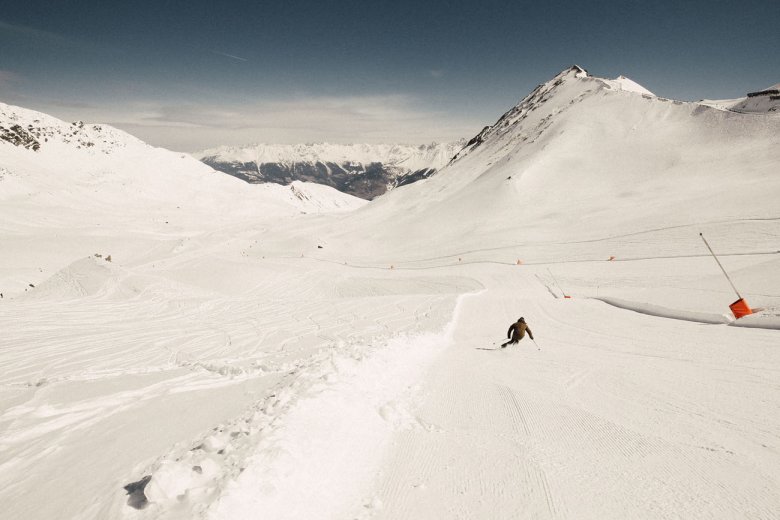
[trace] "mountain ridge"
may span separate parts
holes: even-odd
[[[763,201],[763,190],[777,189],[778,140],[780,119],[772,112],[746,114],[697,102],[686,102],[659,97],[634,82],[589,76],[581,67],[569,68],[542,84],[471,139],[451,163],[428,180],[391,193],[353,215],[361,227],[367,219],[375,224],[378,233],[369,238],[385,250],[409,251],[416,240],[432,240],[425,235],[433,228],[443,254],[464,251],[473,244],[542,241],[549,235],[581,239],[621,233],[623,228],[643,230],[642,222],[648,218],[674,226],[694,224],[688,216],[698,215],[696,222],[777,216],[767,204],[734,205],[733,199]],[[382,225],[391,207],[397,216],[390,225]],[[610,209],[601,208],[600,200],[611,200]],[[465,228],[453,227],[452,222],[472,223]],[[679,203],[689,208],[682,212],[674,209]],[[340,230],[349,242],[349,229]],[[494,238],[477,237],[471,230]]]
[[[192,155],[213,168],[251,183],[262,183],[269,182],[286,185],[295,180],[314,182],[328,185],[346,193],[370,200],[392,189],[429,177],[449,162],[466,141],[462,140],[451,143],[433,143],[425,145],[383,144],[342,144],[316,143],[289,145],[275,144],[261,144],[242,146],[222,146],[198,152]]]

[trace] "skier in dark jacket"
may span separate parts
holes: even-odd
[[[524,336],[526,332],[527,332],[531,340],[534,340],[533,335],[531,330],[528,326],[523,317],[520,317],[517,322],[513,323],[509,328],[507,334],[509,341],[501,345],[501,348],[505,348],[508,344],[517,344]]]

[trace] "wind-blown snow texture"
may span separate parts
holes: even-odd
[[[723,518],[776,518],[780,494],[780,405],[778,332],[780,300],[780,117],[773,111],[742,113],[715,103],[686,103],[658,98],[627,78],[604,81],[574,66],[539,87],[484,131],[435,176],[395,190],[368,204],[321,186],[250,185],[220,174],[188,157],[152,148],[112,128],[72,125],[23,109],[1,105],[0,178],[0,328],[4,345],[0,352],[0,491],[8,518],[205,518],[216,520],[251,518]],[[704,232],[746,300],[763,311],[735,322],[727,312],[735,296],[697,234]],[[496,349],[509,324],[524,315],[540,348],[525,339],[513,349]]]
[[[461,142],[415,146],[405,145],[374,145],[362,144],[342,145],[325,143],[290,145],[257,145],[241,147],[221,147],[194,154],[197,158],[212,167],[251,183],[273,182],[280,184],[288,184],[295,180],[324,184],[353,195],[370,200],[396,187],[406,185],[428,177],[447,164],[462,147],[465,141]]]

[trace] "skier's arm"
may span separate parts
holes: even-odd
[[[526,328],[526,330],[528,334],[530,339],[533,340],[534,338],[532,332],[530,328]]]
[[[513,330],[513,325],[509,327],[507,334],[507,339],[511,339],[511,334]]]

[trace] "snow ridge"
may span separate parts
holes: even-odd
[[[3,228],[26,228],[31,222],[30,217],[14,222],[14,204],[34,212],[44,221],[48,212],[57,211],[60,226],[78,226],[91,219],[90,213],[103,216],[103,226],[110,220],[126,227],[130,211],[142,215],[144,221],[166,224],[172,220],[175,212],[190,219],[195,215],[181,208],[213,215],[216,223],[228,209],[234,214],[255,214],[259,206],[279,215],[299,212],[316,213],[353,209],[363,205],[364,201],[329,188],[302,183],[293,188],[278,186],[249,187],[235,179],[217,173],[211,168],[187,155],[151,146],[123,131],[103,124],[68,123],[46,114],[0,102],[0,197],[8,216],[3,223]],[[122,207],[124,212],[113,212],[113,207]]]
[[[454,157],[453,161],[472,151],[489,139],[503,135],[510,131],[515,125],[523,121],[530,116],[531,112],[535,111],[554,96],[561,85],[574,80],[589,78],[587,71],[579,66],[575,65],[558,74],[550,80],[538,86],[515,106],[503,115],[491,126],[487,126],[476,136],[467,142],[462,151]]]
[[[484,142],[494,137],[498,138],[512,131],[515,126],[527,120],[525,127],[532,127],[534,131],[524,134],[520,139],[533,142],[550,123],[552,116],[564,110],[566,106],[562,101],[562,96],[569,99],[569,105],[577,103],[589,94],[605,90],[619,91],[650,97],[656,97],[653,93],[632,80],[622,75],[613,80],[590,76],[585,69],[576,64],[558,74],[550,80],[538,86],[515,106],[499,118],[493,125],[484,127],[480,133],[467,142],[463,149],[452,159],[454,161],[477,148]],[[555,98],[555,105],[559,107],[552,113],[542,116],[533,113]]]
[[[80,150],[87,150],[92,153],[102,153],[109,154],[130,144],[144,144],[140,140],[120,130],[106,125],[89,124],[79,121],[69,124],[43,113],[15,106],[0,103],[0,141],[23,147],[35,151],[46,149],[65,147]]]

